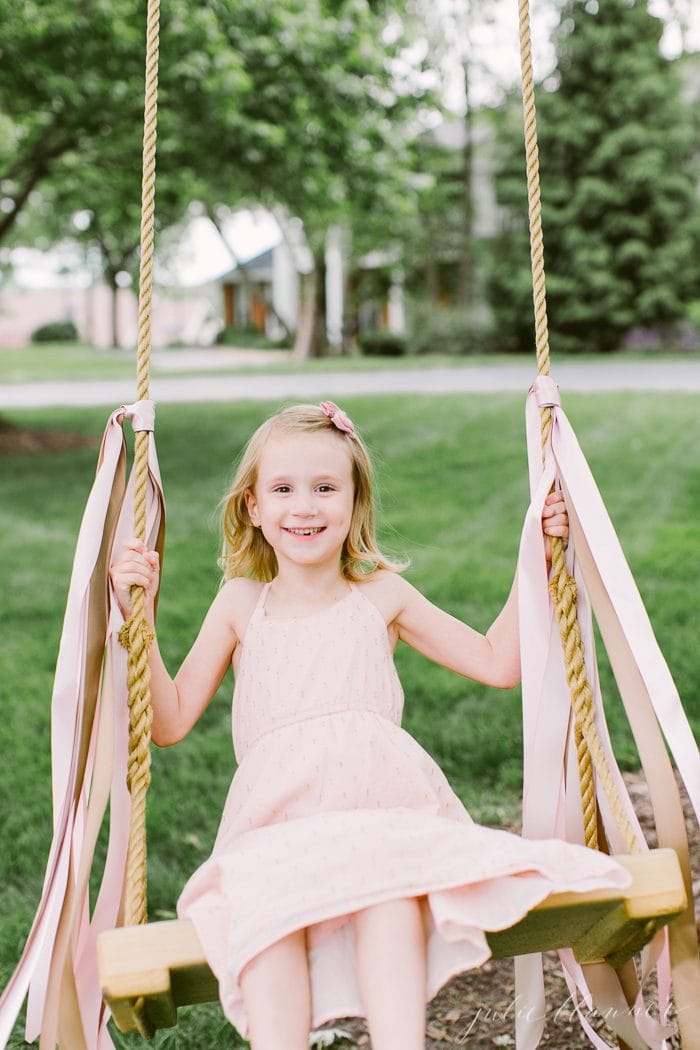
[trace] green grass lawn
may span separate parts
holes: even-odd
[[[382,497],[381,536],[384,547],[413,557],[409,577],[431,600],[484,631],[497,614],[510,588],[527,494],[522,398],[503,395],[347,398],[345,405],[375,451]],[[50,693],[75,538],[95,465],[96,449],[5,459],[0,462],[0,577],[3,599],[0,609],[0,799],[0,986],[4,985],[20,951],[38,900],[50,837]],[[683,395],[568,396],[566,406],[610,510],[660,642],[696,730],[700,727],[700,651],[697,646],[700,485],[698,397]],[[173,672],[185,654],[218,584],[216,505],[231,474],[234,458],[253,428],[276,406],[267,404],[160,406],[158,445],[168,504],[168,537],[159,620],[160,645]],[[517,813],[521,758],[520,690],[503,693],[487,689],[431,664],[406,647],[398,647],[397,663],[406,693],[404,725],[442,767],[454,788],[478,819],[495,824]],[[209,853],[234,766],[230,735],[231,678],[227,679],[192,734],[174,749],[154,750],[149,812],[149,894],[151,918],[170,916],[184,880]],[[185,1011],[177,1031],[158,1034],[156,1047],[235,1047],[243,1045],[214,1006]],[[101,436],[104,410],[7,413],[10,421]],[[637,768],[637,759],[605,659],[600,672],[615,746],[622,767]],[[118,1036],[118,1047],[132,1047],[139,1040]],[[9,1046],[23,1046],[19,1025]]]
[[[135,355],[132,351],[96,350],[90,346],[75,344],[41,344],[18,348],[0,347],[0,383],[95,380],[135,376]],[[369,356],[354,357],[334,356],[304,361],[274,361],[270,364],[234,365],[224,362],[218,368],[206,367],[207,374],[287,372],[318,372],[373,371],[382,369],[429,368],[444,366],[468,368],[486,364],[499,367],[515,364],[526,365],[534,360],[526,355],[502,354],[457,356],[431,355],[397,357]],[[160,375],[178,375],[195,374],[202,370],[195,365],[187,369],[172,366],[155,351],[152,360],[152,371]],[[665,354],[663,360],[697,360],[700,354],[685,352],[677,355]],[[650,354],[626,352],[618,360],[648,360],[654,357]],[[601,363],[601,355],[577,355],[570,360]],[[223,353],[234,348],[221,347]]]
[[[22,348],[0,348],[0,382],[5,383],[62,380],[119,378],[135,374],[135,356],[124,351],[99,351],[83,345],[58,343],[30,345]]]
[[[96,380],[129,377],[135,374],[135,353],[127,351],[98,351],[88,346],[68,344],[46,344],[29,346],[21,349],[0,347],[0,383],[12,383],[42,381]],[[269,364],[244,365],[234,366],[224,360],[220,367],[213,368],[209,365],[206,369],[207,374],[214,374],[283,372],[376,370],[385,368],[426,367],[449,364],[458,366],[519,360],[511,355],[497,358],[487,357],[450,358],[431,356],[392,358],[377,356],[352,358],[346,357],[326,357],[305,362],[289,361],[274,361]],[[152,372],[161,375],[184,375],[201,371],[195,366],[188,369],[169,367],[156,351],[152,358]],[[237,348],[221,347],[223,355]]]

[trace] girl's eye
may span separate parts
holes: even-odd
[[[317,487],[320,492],[330,492],[334,491],[333,485],[328,484],[322,484]]]
[[[286,485],[279,485],[274,487],[273,491],[277,493],[286,493],[290,491],[290,486]]]

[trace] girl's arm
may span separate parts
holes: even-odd
[[[486,634],[482,634],[433,604],[406,580],[397,576],[394,581],[400,606],[393,622],[400,639],[430,659],[464,676],[494,687],[506,689],[515,686],[520,681],[520,666],[517,591],[516,581],[502,610]]]
[[[439,664],[482,683],[499,688],[513,688],[520,680],[520,657],[517,579],[513,583],[509,596],[501,612],[486,633],[482,634],[434,605],[402,577],[395,576],[397,608],[393,623],[399,637],[413,648]],[[542,517],[546,557],[551,558],[549,535],[566,539],[568,535],[568,517],[561,492],[553,492],[547,496]]]
[[[230,665],[232,654],[238,641],[232,613],[239,582],[245,586],[251,581],[232,581],[217,594],[204,620],[198,636],[177,674],[172,679],[165,666],[156,639],[149,649],[149,665],[151,672],[152,739],[159,747],[174,744],[187,734],[209,703]],[[154,598],[157,590],[159,570],[157,553],[147,549],[134,539],[128,543],[117,561],[111,566],[110,573],[118,602],[125,617],[131,614],[130,590],[133,585],[143,586],[146,592],[145,615],[152,627],[154,622]]]

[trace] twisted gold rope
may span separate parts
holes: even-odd
[[[127,781],[131,797],[131,812],[125,888],[125,924],[132,925],[147,922],[146,893],[146,796],[150,781],[150,739],[152,716],[150,700],[150,670],[148,664],[148,651],[153,639],[153,633],[145,617],[145,590],[135,586],[132,590],[132,615],[122,629],[120,638],[128,650],[129,751]],[[153,272],[155,179],[159,38],[159,0],[148,0],[143,152],[140,268],[139,281],[139,322],[137,356],[137,400],[148,400]],[[136,475],[134,503],[134,536],[144,543],[146,539],[146,506],[148,475],[148,431],[137,431],[135,435],[134,468]]]
[[[593,694],[587,676],[584,651],[577,614],[576,583],[566,570],[563,541],[558,537],[551,537],[552,565],[550,588],[562,644],[567,679],[575,721],[575,737],[582,804],[585,844],[598,849],[598,822],[593,767],[601,783],[629,852],[637,852],[639,846],[611,773],[595,723]],[[519,0],[519,28],[531,257],[538,375],[550,375],[550,357],[547,316],[536,117],[530,24],[529,0]],[[541,439],[543,451],[547,443],[552,425],[551,408],[543,407],[541,413]]]

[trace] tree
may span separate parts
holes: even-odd
[[[178,221],[190,200],[200,198],[208,209],[257,200],[302,218],[314,257],[321,268],[327,226],[342,219],[356,227],[366,222],[368,212],[402,207],[404,142],[410,115],[414,118],[426,92],[412,76],[400,87],[393,63],[403,47],[404,25],[387,4],[357,0],[310,0],[302,5],[292,0],[210,0],[205,4],[171,0],[162,15],[157,212],[160,222]],[[18,225],[30,200],[48,216],[55,235],[71,231],[72,214],[78,210],[91,218],[81,233],[100,247],[107,279],[134,259],[138,190],[132,191],[131,177],[139,172],[143,66],[143,4],[135,0],[113,0],[111,4],[37,0],[26,6],[0,0],[3,29],[0,58],[0,112],[14,130],[7,148],[0,151],[0,182],[3,194],[0,239]],[[390,41],[384,32],[391,18],[396,24]]]
[[[324,302],[326,232],[335,225],[346,227],[359,250],[368,244],[368,233],[380,231],[384,244],[392,240],[410,203],[408,142],[420,132],[420,111],[434,102],[419,78],[420,63],[397,65],[417,27],[410,17],[384,4],[369,4],[363,0],[312,0],[302,5],[250,3],[250,11],[221,23],[230,49],[243,56],[253,84],[238,100],[233,128],[256,130],[257,141],[242,144],[235,134],[210,136],[194,84],[184,104],[192,110],[192,129],[181,155],[173,158],[179,168],[197,171],[198,195],[210,212],[232,200],[232,179],[239,201],[256,200],[282,216],[301,219],[314,267],[300,274],[300,322],[295,349],[298,357],[317,356],[326,350]],[[197,155],[206,157],[206,170],[197,162]]]
[[[691,113],[682,103],[673,64],[658,51],[663,23],[649,13],[645,0],[566,0],[556,38],[557,61],[553,89],[540,91],[537,99],[542,181],[543,221],[550,326],[553,348],[563,350],[615,350],[629,331],[639,326],[663,332],[685,316],[687,304],[698,288],[697,224],[698,202],[692,165]],[[517,118],[519,145],[513,148],[515,112],[512,107],[499,114],[504,165],[498,184],[500,200],[510,208],[509,226],[497,241],[492,292],[494,307],[507,343],[518,350],[532,347],[532,312],[525,218],[527,213],[520,113]]]
[[[447,118],[451,124],[459,118],[463,132],[458,146],[453,133],[449,148],[453,155],[452,159],[438,157],[436,151],[428,160],[428,167],[443,167],[452,185],[445,197],[445,206],[450,212],[450,252],[457,264],[457,298],[466,317],[478,311],[482,293],[476,229],[478,224],[475,204],[476,188],[475,154],[477,150],[485,95],[503,94],[499,71],[489,66],[484,57],[483,43],[496,32],[496,5],[493,0],[446,0],[437,7],[428,0],[418,0],[426,28],[433,64],[455,74],[459,70],[460,92],[460,118],[452,114]],[[444,237],[447,224],[440,212],[431,211],[431,202],[425,199],[422,214],[434,221]],[[436,194],[433,203],[442,209],[441,194]]]
[[[84,150],[122,133],[125,128],[139,128],[143,89],[142,5],[135,0],[120,0],[114,5],[79,2],[73,4],[35,0],[30,4],[17,4],[10,0],[0,0],[0,111],[11,129],[0,147],[0,189],[2,193],[2,216],[0,220],[0,240],[6,239],[33,194],[67,154],[81,155]]]

